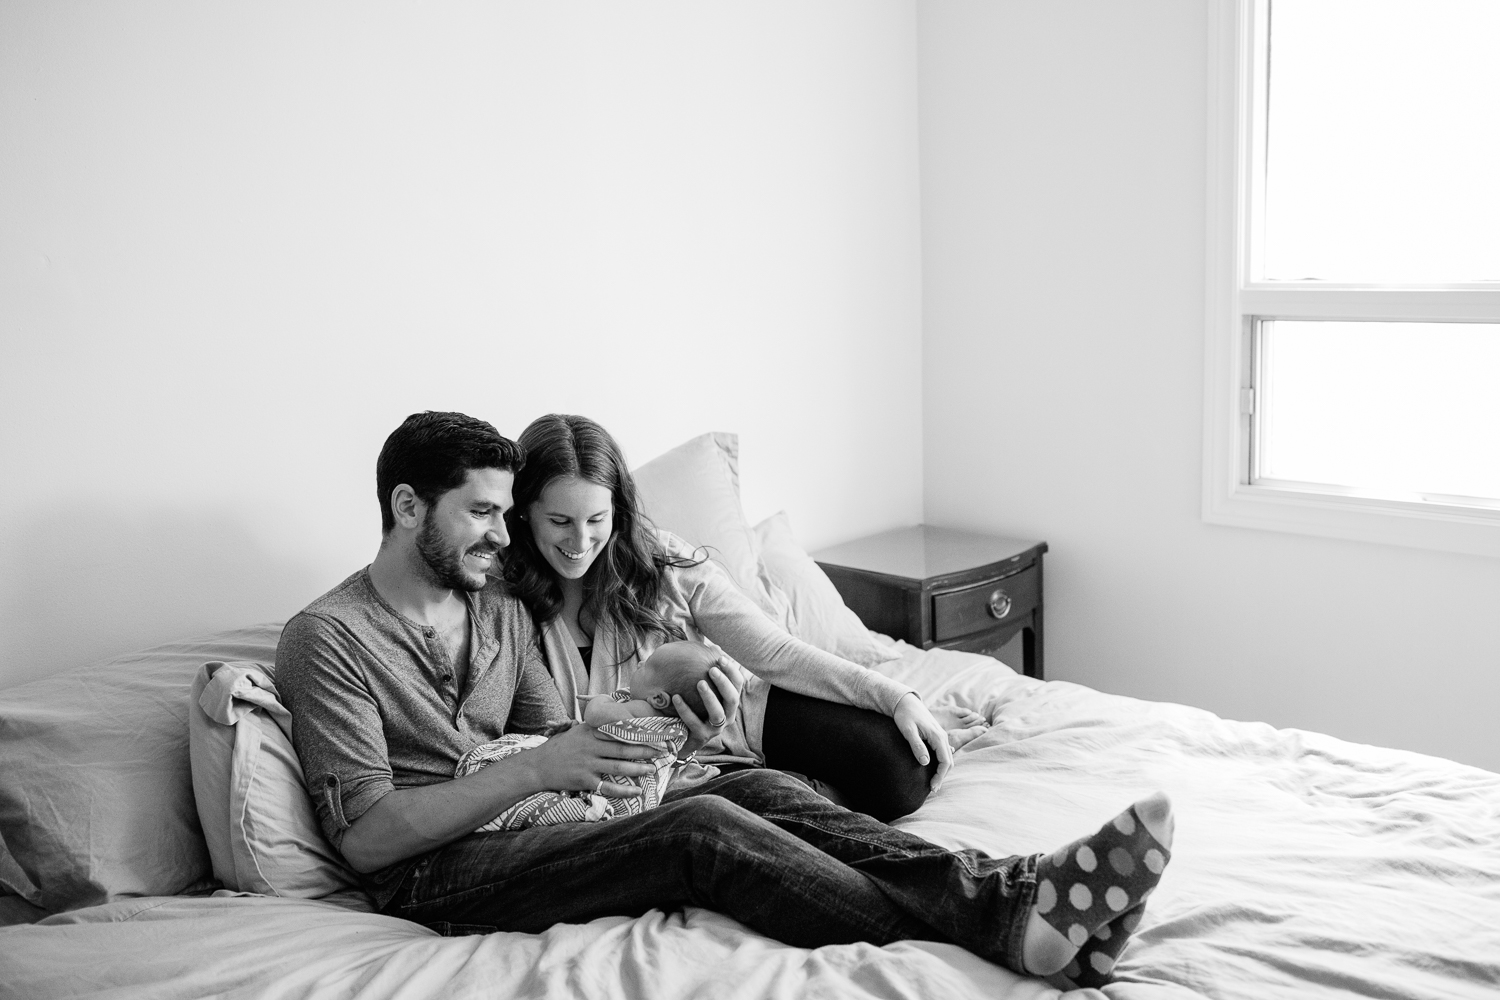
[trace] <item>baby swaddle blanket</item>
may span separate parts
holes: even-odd
[[[530,826],[574,822],[597,822],[613,818],[638,814],[659,804],[671,779],[677,756],[689,734],[679,719],[664,717],[642,717],[607,723],[597,728],[598,732],[620,742],[654,747],[661,752],[653,761],[657,770],[642,777],[617,776],[609,779],[616,783],[635,785],[644,793],[638,797],[613,797],[592,792],[545,791],[532,794],[509,807],[475,832],[525,829]],[[455,769],[455,778],[471,774],[490,763],[541,746],[547,737],[515,734],[475,747],[461,757]]]

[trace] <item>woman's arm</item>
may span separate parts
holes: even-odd
[[[911,747],[914,758],[925,767],[929,760],[929,746],[939,765],[931,786],[936,791],[952,764],[952,752],[946,734],[914,690],[886,676],[808,644],[775,625],[713,562],[707,561],[677,570],[675,582],[700,632],[741,663],[752,665],[756,675],[791,692],[878,711],[891,717]]]

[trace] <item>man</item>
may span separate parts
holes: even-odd
[[[288,622],[277,650],[277,683],[292,714],[294,740],[325,834],[358,873],[379,910],[453,933],[544,930],[555,923],[695,905],[716,909],[767,935],[798,946],[914,938],[952,941],[1019,971],[1056,972],[1080,951],[1068,928],[1036,914],[1038,877],[1052,862],[1040,857],[995,860],[974,851],[949,852],[831,803],[796,779],[766,768],[742,771],[669,791],[659,808],[621,819],[482,833],[473,832],[519,799],[544,790],[599,790],[614,796],[639,795],[639,789],[610,779],[648,774],[655,750],[599,737],[587,726],[574,726],[537,747],[455,780],[458,757],[478,744],[568,716],[542,661],[535,628],[525,610],[488,574],[508,542],[504,518],[524,455],[489,424],[459,413],[411,415],[386,441],[376,465],[384,537],[374,560]],[[683,711],[691,748],[710,740],[737,708],[742,676],[724,662],[699,686],[706,717]]]

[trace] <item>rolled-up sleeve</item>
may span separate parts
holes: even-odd
[[[293,743],[301,763],[308,790],[324,833],[335,847],[340,847],[345,831],[380,799],[395,789],[381,715],[375,698],[358,665],[367,654],[358,648],[358,640],[335,620],[304,612],[292,618],[284,629],[277,649],[276,684],[292,716]]]

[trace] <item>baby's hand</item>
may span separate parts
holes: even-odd
[[[563,719],[561,720],[548,720],[540,735],[550,738],[566,731],[578,723],[572,719]]]
[[[618,701],[610,695],[598,694],[578,696],[583,705],[583,720],[587,725],[597,728],[608,723],[624,721],[636,717],[639,713],[633,710],[631,702]]]
[[[610,721],[608,709],[615,703],[610,696],[599,694],[577,695],[581,710],[583,722],[595,728]]]

